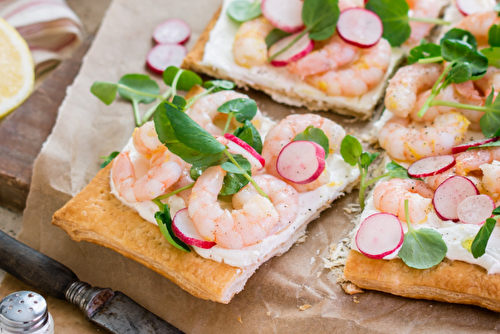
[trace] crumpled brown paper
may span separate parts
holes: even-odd
[[[353,226],[343,208],[356,199],[356,193],[340,199],[317,220],[309,224],[306,242],[292,246],[290,251],[265,263],[249,280],[244,290],[227,305],[194,298],[166,279],[145,267],[106,248],[85,242],[74,242],[60,229],[51,225],[51,215],[90,181],[99,169],[100,157],[121,149],[131,134],[134,127],[131,105],[119,100],[107,107],[91,94],[89,89],[94,80],[117,81],[123,74],[145,72],[145,55],[152,45],[151,32],[157,24],[170,17],[177,17],[186,20],[193,30],[191,46],[219,6],[221,1],[197,0],[173,1],[147,0],[117,0],[112,3],[78,76],[60,110],[56,126],[36,162],[20,240],[61,262],[73,270],[80,279],[93,285],[122,291],[142,305],[187,333],[342,333],[439,332],[448,333],[489,332],[500,327],[500,321],[497,313],[476,307],[402,298],[378,292],[367,292],[353,296],[346,295],[337,282],[337,277],[324,267],[324,260],[328,255],[329,245],[346,237]],[[96,327],[82,324],[83,315],[76,312],[61,312],[54,312],[57,333],[95,333]],[[260,109],[277,120],[292,112],[302,113],[307,111],[277,104],[263,94],[251,91],[250,96],[256,99]],[[368,132],[369,123],[350,123],[335,114],[321,113],[346,126],[349,131],[356,130],[356,135]],[[0,292],[5,292],[7,286],[3,283]],[[10,282],[7,288],[14,289]]]

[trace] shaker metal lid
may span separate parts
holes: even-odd
[[[47,304],[45,299],[40,294],[29,291],[20,291],[7,295],[0,303],[0,323],[13,332],[26,333],[39,329],[47,322],[48,318]]]

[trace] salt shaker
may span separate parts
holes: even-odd
[[[31,291],[21,291],[10,294],[1,300],[0,305],[0,334],[17,334],[21,333],[40,334],[54,334],[54,326],[51,314],[48,312],[46,300],[39,294]]]

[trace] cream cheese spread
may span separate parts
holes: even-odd
[[[240,66],[235,62],[232,50],[235,37],[240,24],[230,19],[226,12],[229,4],[237,0],[224,0],[221,13],[214,27],[210,33],[210,37],[205,46],[204,55],[201,64],[209,67],[216,68],[223,75],[252,84],[256,84],[288,93],[292,92],[305,99],[311,99],[323,102],[329,105],[334,104],[342,108],[362,111],[369,114],[384,93],[385,84],[393,71],[402,58],[405,52],[400,48],[393,48],[390,64],[383,80],[374,88],[360,97],[352,97],[330,96],[308,84],[298,76],[290,73],[285,67],[275,67],[269,64],[248,68]],[[280,96],[272,96],[275,100],[293,105],[297,103]]]

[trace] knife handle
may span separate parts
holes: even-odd
[[[78,278],[72,270],[51,258],[16,240],[0,230],[0,269],[4,270],[21,281],[53,297],[60,299],[65,299],[65,293],[74,281],[78,281]]]

